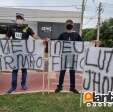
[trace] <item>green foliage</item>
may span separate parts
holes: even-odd
[[[100,29],[100,40],[102,44],[101,46],[104,47],[113,47],[113,18],[111,18],[109,19],[104,21],[101,26]],[[96,36],[97,34],[96,33],[97,29],[91,28],[89,29],[85,29],[83,30],[83,34],[84,40],[89,40],[87,41],[96,40]]]
[[[110,18],[110,19],[103,22],[101,27],[100,30],[100,39],[102,42],[102,46],[107,47],[113,47],[113,18]]]
[[[84,29],[83,32],[83,37],[85,41],[89,41],[97,39],[96,38],[96,29],[90,28],[92,29]]]

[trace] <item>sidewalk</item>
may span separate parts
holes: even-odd
[[[46,72],[41,73],[43,72],[29,71],[28,72],[28,77],[27,84],[28,88],[27,92],[44,91],[42,90],[47,91],[48,91],[49,88],[49,91],[54,91],[57,85],[58,81],[59,73],[55,73],[53,72],[49,74],[49,85],[50,85],[48,89],[48,73]],[[0,73],[0,94],[2,94],[6,93],[6,92],[11,86],[11,73]],[[76,76],[76,89],[81,90],[81,82],[82,77],[80,73],[77,73]],[[67,91],[69,90],[69,75],[66,74],[65,76],[64,85],[64,90]],[[27,91],[22,91],[21,88],[20,84],[21,80],[21,72],[19,72],[18,75],[18,81],[17,92],[25,92]],[[44,78],[44,82],[43,80]]]

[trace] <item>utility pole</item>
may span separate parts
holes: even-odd
[[[84,14],[85,8],[85,0],[83,0],[82,2],[82,6],[81,19],[80,30],[80,34],[82,37],[82,33],[83,23]]]
[[[98,11],[98,16],[97,29],[97,41],[99,41],[100,37],[99,39],[100,35],[100,28],[101,18],[101,14],[103,10],[101,1],[99,4]]]
[[[88,0],[84,1],[86,0],[82,0],[82,9],[81,18],[80,31],[80,35],[82,38],[82,34],[83,24],[84,14],[85,8],[85,4],[87,1]],[[80,107],[82,107],[83,101],[83,88],[82,88],[80,96]],[[83,83],[83,79],[82,77],[82,81]]]

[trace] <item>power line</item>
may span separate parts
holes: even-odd
[[[105,2],[101,2],[105,5],[109,5],[113,6],[113,4],[111,3]]]
[[[96,20],[98,19],[94,17],[97,15],[94,16],[88,19],[90,20],[86,21],[88,22],[83,25],[86,25],[90,22],[95,19]]]

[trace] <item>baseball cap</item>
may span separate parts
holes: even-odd
[[[16,18],[19,18],[24,19],[24,14],[20,13],[16,13]]]

